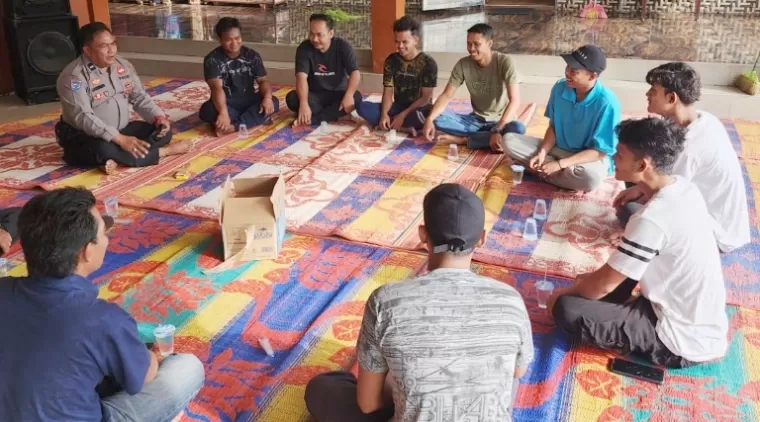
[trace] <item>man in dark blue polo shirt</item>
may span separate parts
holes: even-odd
[[[87,277],[102,265],[108,243],[105,224],[95,207],[95,197],[83,188],[65,188],[40,195],[30,200],[22,209],[18,223],[19,235],[29,271],[29,277],[0,279],[0,329],[4,344],[0,349],[0,418],[4,421],[123,421],[162,422],[171,420],[181,413],[204,383],[204,368],[194,355],[171,355],[158,364],[156,356],[147,349],[138,336],[135,320],[118,306],[98,299],[98,289]],[[103,397],[98,392],[103,384],[115,386],[113,394]]]

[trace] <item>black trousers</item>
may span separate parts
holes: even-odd
[[[311,125],[320,125],[323,121],[330,122],[335,121],[348,113],[339,109],[342,99],[346,92],[345,90],[342,91],[310,91],[308,95],[308,103],[312,112]],[[288,108],[295,113],[299,112],[300,103],[296,89],[287,94],[286,101]],[[362,94],[356,90],[354,97],[355,108],[358,109],[362,102]]]
[[[70,166],[86,168],[103,166],[110,158],[121,165],[129,167],[143,167],[157,164],[159,160],[159,148],[168,145],[172,136],[171,130],[162,137],[156,136],[156,127],[150,123],[139,121],[131,122],[119,132],[124,135],[135,137],[151,144],[148,154],[143,158],[137,158],[114,143],[90,136],[61,120],[55,125],[55,131],[58,142],[64,151],[63,159]]]
[[[662,343],[656,332],[657,317],[649,300],[641,296],[626,304],[638,282],[627,278],[618,288],[600,300],[591,300],[576,296],[562,296],[557,299],[552,312],[557,325],[573,336],[579,337],[581,342],[605,349],[620,351],[624,355],[633,354],[656,364],[674,368],[682,368],[694,365],[694,363],[674,354]]]
[[[369,414],[363,413],[357,404],[357,378],[349,372],[341,372],[337,371],[322,374],[315,377],[307,384],[305,395],[305,402],[308,410],[317,422],[386,422],[394,415],[394,409],[391,405]]]
[[[13,207],[11,208],[0,209],[0,229],[1,229],[9,233],[12,239],[12,242],[15,243],[18,239],[18,231],[17,227],[18,217],[20,213],[21,209],[20,207]],[[0,256],[4,255],[3,254],[2,250],[0,250]]]

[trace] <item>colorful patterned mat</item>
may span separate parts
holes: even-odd
[[[206,384],[186,411],[184,421],[220,421],[305,422],[310,419],[303,403],[304,386],[312,376],[326,370],[355,368],[355,347],[366,298],[379,285],[408,278],[425,271],[426,259],[422,254],[336,240],[293,235],[286,240],[282,254],[278,260],[252,263],[221,273],[204,273],[219,263],[221,244],[215,223],[152,211],[125,210],[119,218],[132,221],[113,228],[105,267],[92,277],[100,287],[100,297],[120,305],[135,317],[144,340],[151,340],[150,332],[157,323],[172,323],[179,326],[176,351],[196,354],[206,365]],[[755,373],[760,357],[760,312],[728,307],[731,323],[731,345],[729,355],[719,363],[668,373],[665,386],[658,388],[613,374],[606,370],[608,355],[589,348],[573,348],[537,304],[533,293],[535,282],[544,277],[486,264],[473,264],[473,271],[515,286],[524,296],[533,324],[536,357],[520,387],[514,412],[515,421],[639,421],[658,420],[681,421],[704,420],[757,420],[760,403],[760,374]],[[18,205],[29,197],[29,193],[0,190],[0,206]],[[23,257],[18,252],[12,253],[12,275],[24,275]],[[260,337],[268,338],[276,354],[268,358],[257,342]],[[566,285],[569,281],[549,276],[557,285]]]

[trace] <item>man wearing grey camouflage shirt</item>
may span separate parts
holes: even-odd
[[[447,422],[452,421],[503,422],[511,420],[511,410],[518,379],[525,373],[534,353],[530,323],[524,302],[518,292],[508,285],[473,273],[469,269],[474,249],[485,241],[485,213],[483,203],[474,193],[457,184],[443,184],[430,191],[424,199],[424,225],[419,228],[419,234],[429,251],[428,274],[417,278],[383,286],[375,291],[367,302],[357,349],[359,368],[359,379],[347,372],[332,372],[317,376],[307,385],[305,397],[307,408],[318,422],[387,422]]]

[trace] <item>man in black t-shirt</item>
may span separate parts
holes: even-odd
[[[310,32],[309,39],[302,42],[297,49],[295,66],[296,74],[296,90],[287,93],[286,101],[290,110],[297,113],[296,125],[317,125],[324,121],[334,121],[358,108],[362,101],[362,96],[357,90],[361,78],[353,48],[343,39],[334,37],[334,20],[325,14],[313,14],[310,18]]]
[[[261,56],[255,51],[242,45],[241,26],[237,18],[222,17],[214,28],[221,44],[204,58],[204,78],[208,82],[211,92],[211,99],[202,105],[199,114],[200,119],[214,125],[218,134],[226,134],[236,131],[242,123],[249,128],[265,123],[270,115],[279,110],[279,100],[272,96],[272,91]],[[259,85],[258,93],[254,87],[254,82]]]
[[[437,84],[437,64],[434,59],[418,49],[420,23],[405,15],[393,24],[397,52],[387,56],[384,66],[383,81],[384,88],[381,104],[365,102],[358,108],[358,112],[367,122],[384,130],[421,130],[431,108],[433,91]]]

